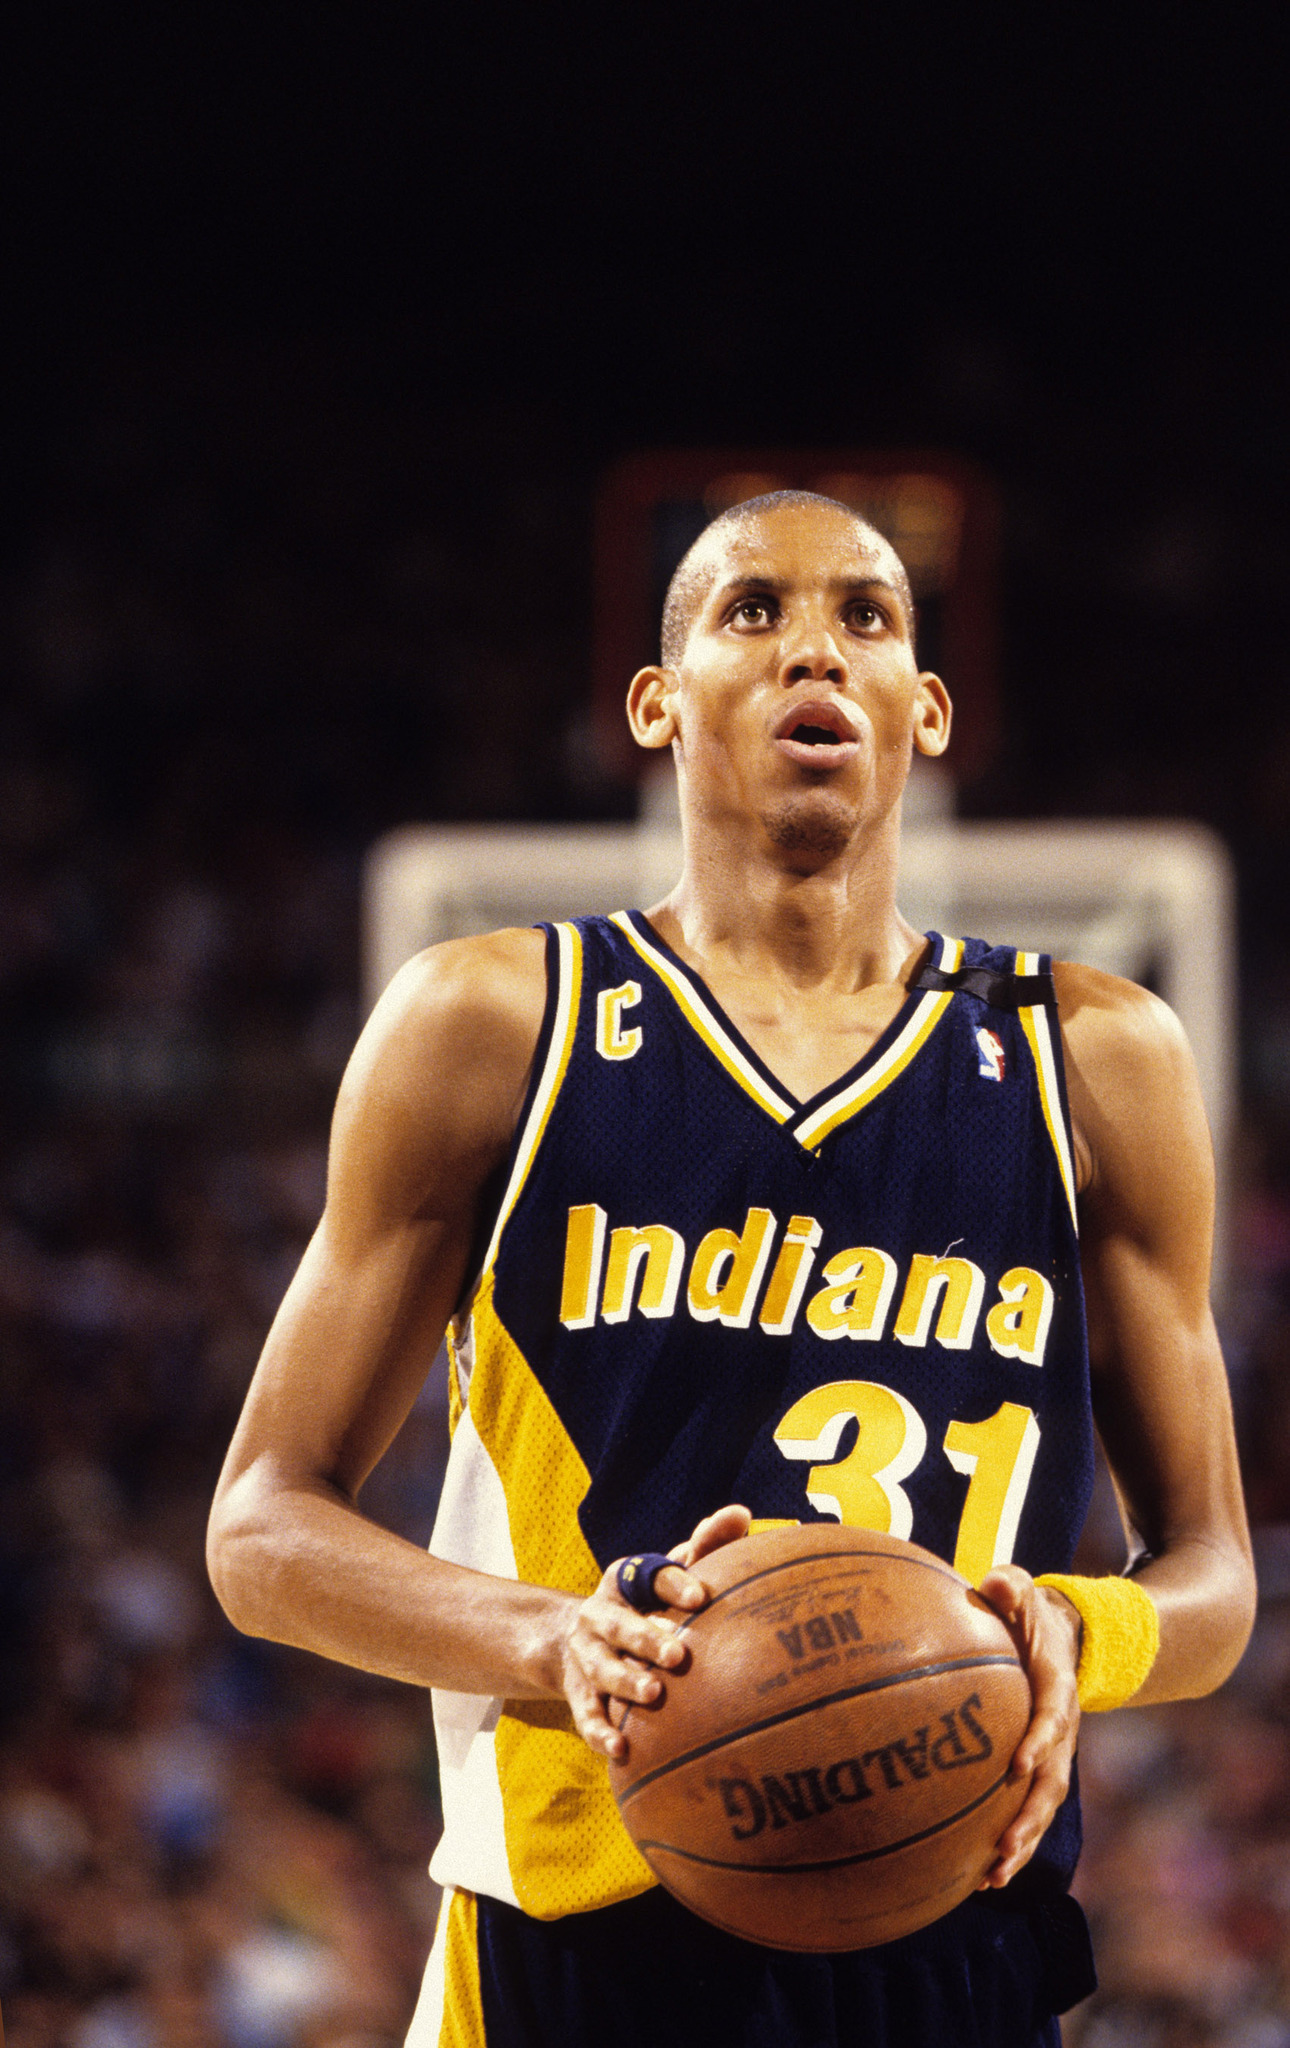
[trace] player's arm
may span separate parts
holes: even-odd
[[[1245,1647],[1254,1617],[1255,1584],[1235,1443],[1228,1382],[1210,1307],[1214,1190],[1212,1152],[1194,1064],[1177,1019],[1158,999],[1127,983],[1087,968],[1064,968],[1059,978],[1072,1113],[1082,1154],[1081,1238],[1095,1413],[1131,1544],[1133,1574],[1158,1609],[1159,1654],[1133,1705],[1198,1696],[1222,1684]]]
[[[1191,1055],[1177,1021],[1163,1003],[1131,984],[1088,968],[1062,965],[1057,980],[1080,1188],[1081,1255],[1089,1328],[1094,1410],[1135,1556],[1133,1574],[1158,1610],[1160,1637],[1158,1656],[1132,1704],[1195,1696],[1218,1686],[1235,1665],[1252,1626],[1255,1590],[1226,1375],[1209,1304],[1214,1175],[1209,1137]],[[1017,1754],[1016,1768],[1035,1775],[1027,1803],[1003,1839],[991,1884],[1005,1883],[1028,1860],[1065,1791],[1080,1718],[1075,1679],[1081,1620],[1062,1595],[1009,1568],[990,1574],[981,1589],[1007,1614],[1024,1640],[1036,1698],[1036,1715]]]
[[[559,1696],[569,1682],[582,1712],[589,1683],[628,1700],[652,1697],[659,1684],[644,1665],[680,1660],[662,1625],[606,1594],[588,1625],[577,1597],[485,1575],[444,1562],[368,1520],[356,1505],[361,1486],[405,1418],[464,1286],[521,1110],[546,997],[542,935],[512,931],[435,949],[399,975],[364,1033],[344,1081],[334,1123],[324,1216],[272,1327],[221,1476],[211,1518],[208,1553],[215,1591],[237,1627],[411,1682],[504,1696]]]

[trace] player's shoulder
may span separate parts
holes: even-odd
[[[1083,963],[1056,960],[1053,971],[1062,1036],[1069,1053],[1083,1065],[1112,1062],[1122,1071],[1126,1061],[1131,1068],[1170,1067],[1189,1056],[1181,1025],[1169,1005],[1150,990],[1123,977]]]
[[[508,929],[482,936],[451,940],[424,950],[399,970],[378,1002],[356,1048],[341,1089],[340,1116],[357,1109],[365,1118],[378,1110],[432,1129],[457,1120],[512,1123],[541,1032],[546,995],[545,938],[539,929]]]
[[[1082,1193],[1099,1184],[1116,1187],[1184,1140],[1197,1171],[1208,1144],[1194,1063],[1182,1028],[1170,1007],[1154,993],[1120,976],[1078,963],[1056,962],[1054,972],[1079,1181]]]
[[[515,928],[437,943],[414,956],[393,977],[373,1011],[365,1036],[381,1046],[414,1058],[419,1053],[441,1055],[456,1043],[468,1054],[517,1037],[536,1041],[541,1023],[546,990],[544,933],[537,928]]]
[[[399,971],[382,997],[376,1013],[414,1032],[513,1029],[538,1035],[546,995],[545,934],[538,927],[513,928],[442,942],[417,954]]]

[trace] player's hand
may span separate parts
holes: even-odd
[[[648,1705],[662,1697],[662,1673],[679,1670],[689,1657],[674,1620],[665,1614],[638,1614],[623,1597],[617,1585],[618,1562],[607,1568],[595,1593],[577,1610],[563,1650],[562,1683],[578,1731],[591,1748],[615,1760],[626,1754],[628,1740],[613,1723],[611,1702]],[[708,1591],[690,1568],[711,1551],[746,1534],[751,1520],[748,1508],[730,1505],[703,1519],[688,1539],[667,1553],[677,1562],[659,1571],[653,1585],[658,1599],[670,1607],[696,1611],[707,1603]]]
[[[1012,1761],[1013,1779],[1030,1778],[1030,1788],[1023,1805],[997,1845],[996,1860],[980,1888],[1002,1888],[1029,1861],[1067,1792],[1080,1719],[1076,1680],[1082,1625],[1076,1609],[1052,1588],[1039,1587],[1023,1568],[1007,1565],[990,1571],[976,1590],[999,1612],[1012,1631],[1032,1686],[1033,1716]]]

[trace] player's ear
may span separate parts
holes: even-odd
[[[952,720],[952,706],[947,690],[939,677],[930,671],[919,674],[914,710],[914,748],[920,753],[932,757],[942,755],[948,746]]]
[[[634,738],[643,748],[658,749],[669,746],[678,733],[673,704],[677,677],[672,670],[651,665],[639,671],[633,679],[627,695],[627,717]]]

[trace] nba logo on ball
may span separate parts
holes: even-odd
[[[975,1034],[980,1056],[979,1072],[981,1076],[1002,1082],[1005,1070],[1005,1051],[1001,1040],[995,1032],[985,1027],[980,1027]]]

